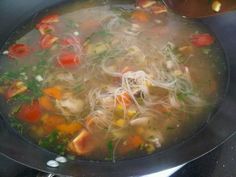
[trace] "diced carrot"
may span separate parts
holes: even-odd
[[[140,136],[136,135],[129,137],[128,140],[132,145],[134,148],[138,148],[143,142],[142,138]]]
[[[47,96],[41,96],[39,99],[39,103],[41,107],[48,111],[55,111],[55,108],[53,104],[51,99]]]
[[[92,134],[86,130],[84,128],[75,139],[71,142],[69,146],[71,150],[75,153],[79,155],[83,155],[88,154],[93,151],[96,147],[93,142],[92,138]]]
[[[61,124],[64,124],[65,123],[65,119],[61,116],[55,115],[49,115],[45,114],[44,117],[43,115],[41,119],[42,123],[42,128],[44,129],[45,133],[49,133],[55,129],[56,129],[57,126]]]
[[[135,21],[135,22],[146,23],[149,21],[150,17],[147,12],[139,10],[136,11],[132,14],[131,19]]]
[[[67,123],[59,124],[56,128],[58,131],[64,134],[73,134],[79,131],[82,127],[83,126],[79,123],[77,122],[73,122],[71,123]]]
[[[30,126],[30,134],[34,134],[32,135],[39,137],[43,137],[49,134],[49,132],[46,132],[43,126],[40,126],[38,124]]]
[[[59,100],[62,98],[62,91],[61,87],[57,86],[53,86],[55,87],[50,87],[43,90],[43,92],[47,95]]]
[[[119,152],[122,154],[127,154],[127,153],[140,147],[140,145],[144,143],[144,142],[141,136],[137,135],[132,135],[134,136],[129,136],[124,143],[121,144],[119,148]]]
[[[122,93],[122,94],[117,96],[116,99],[116,103],[126,107],[130,106],[132,104],[132,100],[128,93],[126,92]]]
[[[41,120],[45,126],[47,123],[48,125],[57,126],[57,125],[65,123],[65,119],[61,116],[57,115],[46,115],[48,114],[44,115],[41,119]]]

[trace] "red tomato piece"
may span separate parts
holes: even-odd
[[[204,34],[195,34],[191,36],[191,42],[194,46],[199,47],[203,47],[208,46],[214,43],[214,39],[211,35],[207,33],[202,33]]]
[[[57,65],[60,67],[64,67],[66,68],[78,66],[80,64],[80,60],[78,56],[75,53],[71,52],[65,52],[67,53],[63,53],[58,57],[57,61]]]
[[[58,38],[50,34],[47,34],[42,36],[40,41],[40,45],[42,49],[46,49],[51,48],[54,43],[58,40]]]
[[[9,53],[8,56],[12,58],[23,58],[29,55],[30,53],[30,47],[28,45],[24,44],[15,44],[11,45],[8,49]]]
[[[18,118],[26,122],[30,123],[34,123],[36,122],[40,119],[41,115],[40,105],[39,105],[38,101],[34,101],[34,102],[30,104],[26,104],[22,105],[17,115]]]
[[[41,34],[44,35],[48,33],[54,32],[55,30],[54,26],[50,25],[52,24],[42,23],[40,23],[36,25],[36,29],[38,29]]]
[[[59,15],[57,14],[53,14],[46,16],[42,18],[40,22],[43,23],[47,23],[47,24],[51,23],[55,23],[59,22]]]
[[[75,42],[76,41],[71,38],[65,38],[61,40],[60,43],[61,45],[65,46],[69,46],[75,43]]]

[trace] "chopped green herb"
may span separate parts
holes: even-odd
[[[74,90],[78,93],[82,92],[84,89],[83,85],[80,83],[79,83],[75,85]]]
[[[12,117],[11,119],[10,117],[10,126],[16,130],[17,130],[18,133],[22,135],[24,131],[24,127],[23,123],[22,123],[17,119]]]
[[[167,130],[174,130],[176,128],[169,126],[168,125]]]
[[[12,80],[16,79],[19,75],[20,74],[16,71],[10,71],[3,73],[0,77],[0,82],[4,82],[6,80]]]
[[[32,102],[33,98],[32,96],[25,94],[19,94],[15,96],[11,99],[11,101],[22,102]]]
[[[40,97],[42,95],[41,86],[36,80],[31,80],[26,83],[26,84],[29,89],[32,93],[33,97],[36,98]]]
[[[39,146],[40,146],[53,151],[62,155],[64,155],[66,150],[66,146],[68,141],[67,139],[62,139],[64,138],[60,137],[59,133],[56,131],[54,131],[47,136],[39,140]]]
[[[190,95],[192,94],[190,93],[188,93],[184,92],[186,93],[180,92],[178,94],[177,92],[177,96],[176,94],[178,100],[181,101],[186,101],[186,98]]]
[[[211,4],[212,2],[212,0],[208,0],[208,4]]]
[[[170,112],[164,112],[163,114],[167,116],[168,117],[172,116],[172,113]]]
[[[110,139],[107,143],[108,153],[108,157],[105,159],[110,160],[114,160],[113,157],[113,143]]]
[[[41,58],[41,59],[45,59],[50,55],[49,50],[42,50],[35,52],[35,55]]]
[[[78,25],[76,22],[70,19],[67,19],[66,22],[66,26],[71,29],[77,29]]]
[[[76,156],[69,154],[68,156],[67,154],[67,159],[71,160],[75,160]]]
[[[41,59],[33,69],[34,74],[36,75],[40,75],[44,73],[45,73],[45,72],[48,68],[49,66],[47,61],[43,59],[42,60]]]
[[[12,108],[10,114],[9,112],[9,116],[12,116],[16,114],[19,110],[21,106],[22,105],[17,105],[19,106],[16,106]]]
[[[202,51],[204,54],[208,55],[211,51],[211,49],[207,48],[203,48]]]

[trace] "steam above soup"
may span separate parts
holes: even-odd
[[[112,160],[149,154],[167,147],[192,134],[207,118],[220,96],[221,90],[219,83],[224,77],[224,63],[221,52],[215,43],[215,38],[204,28],[199,24],[174,15],[165,8],[161,3],[154,1],[139,1],[135,4],[102,4],[94,1],[73,3],[48,14],[44,16],[34,24],[34,28],[9,44],[2,58],[2,64],[0,80],[1,84],[1,92],[8,107],[9,121],[13,127],[31,139],[40,146],[60,154],[71,154],[90,159]]]

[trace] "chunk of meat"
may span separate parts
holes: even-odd
[[[67,93],[65,94],[64,94],[61,100],[56,100],[56,107],[61,111],[64,116],[70,116],[77,115],[83,111],[84,103],[81,99],[77,98],[72,94],[71,93]]]

